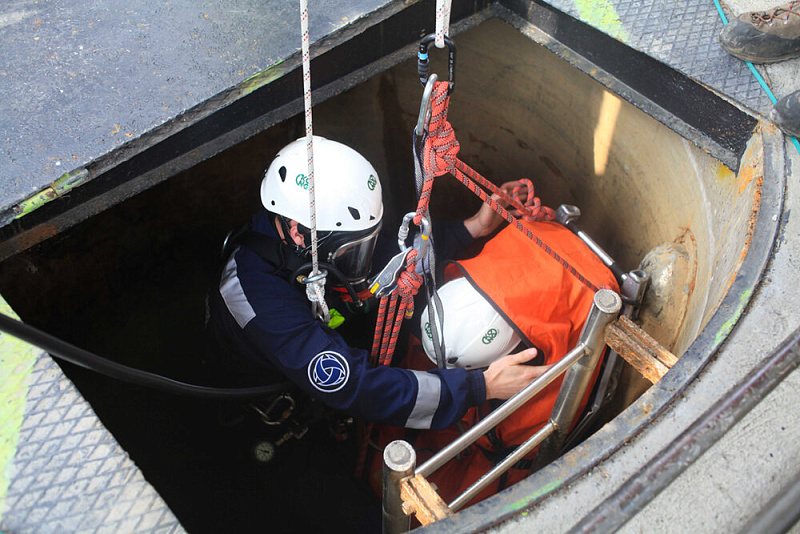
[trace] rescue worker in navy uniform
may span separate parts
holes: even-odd
[[[208,328],[223,357],[263,371],[265,376],[284,376],[300,389],[330,407],[367,421],[409,428],[444,428],[458,421],[470,407],[481,405],[488,399],[507,399],[541,374],[540,368],[522,365],[536,356],[535,348],[501,358],[483,371],[469,371],[463,368],[423,371],[369,365],[367,351],[351,347],[336,331],[313,316],[304,288],[293,280],[296,265],[310,262],[310,222],[305,138],[284,146],[270,165],[260,186],[263,209],[252,218],[252,230],[275,244],[275,259],[270,261],[247,246],[238,247],[225,264],[218,289],[211,294]],[[315,136],[314,145],[319,260],[332,264],[353,285],[363,284],[371,273],[372,257],[380,233],[383,211],[380,180],[376,171],[363,156],[343,144]],[[459,223],[433,225],[435,246],[440,257],[457,259],[476,238],[489,235],[502,221],[486,204],[472,217]]]

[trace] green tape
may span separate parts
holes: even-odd
[[[0,521],[1,521],[10,480],[10,467],[16,454],[21,426],[24,418],[31,373],[35,363],[38,349],[5,333],[0,333]],[[6,301],[0,295],[0,313],[18,318]]]
[[[575,0],[575,4],[579,11],[579,16],[582,21],[627,44],[630,39],[615,9],[610,1],[604,0]]]

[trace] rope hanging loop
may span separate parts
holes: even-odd
[[[417,67],[420,80],[423,87],[427,84],[430,73],[429,56],[428,51],[430,44],[434,42],[436,38],[436,34],[430,34],[422,39],[419,46]],[[454,91],[455,83],[456,46],[453,40],[444,35],[444,42],[449,50],[448,61],[448,73],[449,77],[448,86],[448,96]]]

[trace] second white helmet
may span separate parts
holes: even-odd
[[[383,208],[380,180],[374,168],[361,154],[344,144],[314,135],[313,140],[315,190],[317,218],[317,230],[322,231],[360,231],[375,227],[382,220]],[[297,221],[307,228],[311,227],[308,188],[308,161],[305,137],[289,144],[279,151],[267,170],[261,184],[261,201],[267,210]]]
[[[521,339],[514,329],[486,298],[481,295],[466,278],[460,278],[444,284],[438,293],[442,303],[443,317],[437,320],[439,339],[443,339],[445,348],[444,357],[447,367],[463,367],[467,369],[475,369],[488,366],[497,359],[508,354],[519,344]],[[431,320],[428,306],[421,315],[421,334],[423,349],[431,361],[436,363]]]

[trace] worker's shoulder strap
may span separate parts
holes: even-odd
[[[237,246],[242,246],[250,250],[267,262],[275,267],[278,274],[282,276],[289,277],[306,262],[302,258],[291,252],[288,247],[277,239],[255,231],[248,225],[231,234],[225,247],[232,249]]]

